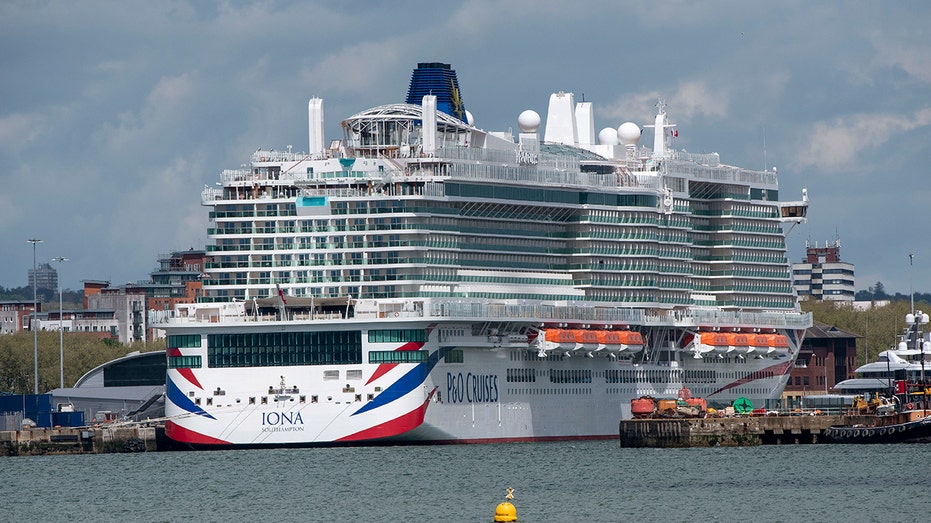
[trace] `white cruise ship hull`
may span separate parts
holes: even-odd
[[[369,351],[425,351],[425,360],[417,363],[280,365],[268,367],[169,369],[166,406],[167,435],[175,441],[196,446],[285,446],[407,442],[457,443],[616,438],[619,420],[631,417],[630,401],[639,397],[675,398],[680,389],[688,386],[693,395],[705,397],[711,405],[727,406],[741,396],[762,407],[776,404],[797,351],[795,344],[784,352],[726,360],[715,355],[705,358],[685,357],[682,363],[635,363],[621,353],[605,349],[553,350],[541,358],[534,343],[514,336],[494,338],[468,335],[473,324],[392,320],[375,322],[336,321],[313,329],[360,329],[364,341],[369,330],[390,328],[429,332],[426,343],[362,343],[363,361],[370,361]],[[284,331],[306,330],[312,325],[302,322],[272,322],[267,325],[214,323],[177,331],[199,330],[206,340],[210,333],[272,327]],[[169,354],[210,357],[204,348],[169,349]]]

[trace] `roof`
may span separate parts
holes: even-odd
[[[126,363],[133,360],[137,360],[141,363],[150,358],[161,362],[166,361],[166,350],[158,350],[160,351],[138,352],[133,352],[124,356],[104,363],[92,369],[79,378],[75,384],[74,388],[88,387],[93,388],[104,386],[104,373],[107,368]]]
[[[835,385],[833,388],[837,390],[847,391],[870,390],[885,390],[890,388],[891,384],[889,379],[871,378],[855,378],[845,380]]]
[[[813,325],[806,330],[805,338],[808,339],[841,338],[863,338],[863,336],[845,331],[837,328],[834,326],[815,321]]]
[[[582,161],[605,161],[605,158],[593,152],[573,146],[555,142],[544,142],[540,144],[540,151],[544,153],[555,155],[574,157]]]

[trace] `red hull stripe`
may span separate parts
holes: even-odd
[[[199,381],[193,373],[192,369],[188,368],[178,368],[176,369],[182,377],[203,391],[203,388]],[[183,356],[179,348],[167,348],[166,353],[169,358]]]
[[[422,424],[424,419],[426,410],[432,397],[436,390],[436,387],[428,396],[422,405],[402,416],[339,439],[335,441],[353,441],[370,440],[396,436],[414,429]]]
[[[176,369],[181,376],[188,380],[188,381],[202,390],[203,388],[199,381],[193,373],[193,370],[189,368],[178,368]]]
[[[387,363],[385,364],[380,364],[372,375],[367,381],[365,385],[368,385],[394,368],[399,364],[395,363]],[[399,351],[405,351],[420,350],[424,344],[423,342],[408,342],[394,350]]]
[[[745,377],[729,384],[713,392],[709,396],[725,391],[738,386],[746,384],[759,379],[763,379],[774,376],[782,376],[788,373],[792,365],[793,361],[789,361],[771,366],[761,370],[750,373]]]
[[[175,441],[185,443],[211,445],[230,445],[230,442],[205,435],[180,426],[169,420],[165,424],[165,433],[167,437]]]

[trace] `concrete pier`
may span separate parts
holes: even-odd
[[[831,415],[812,416],[776,416],[676,419],[634,419],[621,421],[619,429],[621,447],[651,447],[655,448],[672,447],[749,446],[772,444],[809,444],[830,442],[823,435],[825,429],[833,425],[849,425],[867,422],[868,416]]]
[[[59,454],[71,454],[156,451],[158,446],[157,426],[100,426],[98,427],[84,427],[36,428],[17,431],[0,431],[0,456]]]

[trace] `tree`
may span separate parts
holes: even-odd
[[[870,288],[874,300],[880,300],[888,298],[888,296],[885,291],[884,286],[881,281],[877,281],[875,285]]]
[[[891,348],[897,344],[906,329],[905,317],[910,311],[910,299],[899,299],[882,306],[875,306],[865,310],[859,310],[840,302],[811,300],[801,302],[801,306],[804,311],[811,312],[814,320],[860,336],[857,340],[857,360],[859,365],[876,359],[881,351]],[[915,308],[931,312],[931,305],[925,301],[916,301]]]
[[[128,346],[100,338],[96,333],[64,333],[63,341],[64,363],[64,386],[72,387],[79,378],[97,366],[135,351],[142,352],[165,349],[165,340],[149,341],[144,347],[140,341]],[[34,390],[34,347],[33,332],[22,332],[0,336],[0,391],[10,392],[18,394],[31,394]],[[38,335],[39,391],[43,393],[58,387],[60,382],[59,341],[59,333],[54,331],[40,331]]]

